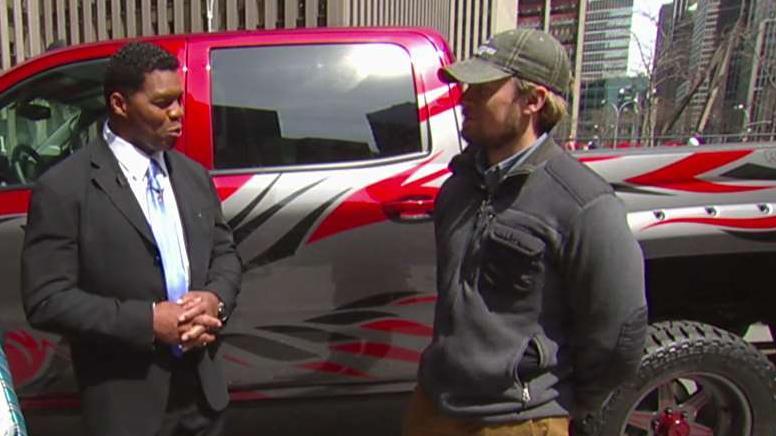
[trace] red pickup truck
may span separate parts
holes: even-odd
[[[243,289],[222,346],[233,399],[302,398],[408,391],[413,385],[418,358],[430,338],[435,294],[432,216],[435,195],[448,173],[446,163],[465,146],[459,136],[458,88],[439,81],[438,68],[452,61],[450,51],[440,35],[424,29],[361,28],[181,35],[151,39],[179,57],[185,88],[184,133],[177,148],[210,169],[245,265]],[[645,250],[652,328],[639,376],[616,392],[605,409],[603,434],[670,434],[767,435],[776,427],[776,371],[763,354],[740,338],[752,323],[775,326],[776,293],[769,289],[776,247],[776,144],[747,143],[721,146],[595,151],[577,156],[611,182],[628,207],[630,224]],[[115,41],[62,49],[42,55],[0,75],[0,323],[19,396],[25,408],[77,404],[67,345],[60,337],[30,329],[20,305],[19,260],[30,186],[37,176],[100,133],[104,112],[101,78],[108,57],[123,43]]]

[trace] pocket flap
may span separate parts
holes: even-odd
[[[545,243],[540,239],[523,231],[517,230],[494,221],[490,232],[490,236],[493,241],[500,244],[516,250],[528,256],[534,257],[539,255],[545,250]]]

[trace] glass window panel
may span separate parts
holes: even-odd
[[[411,62],[406,51],[395,44],[357,44],[280,46],[220,49],[212,51],[212,94],[215,168],[220,169],[335,163],[392,157],[421,151],[420,128]]]

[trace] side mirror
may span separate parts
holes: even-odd
[[[20,116],[26,119],[33,121],[38,121],[51,118],[51,110],[49,107],[38,104],[30,103],[19,103],[16,108],[16,113]]]

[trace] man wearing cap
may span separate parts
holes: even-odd
[[[438,296],[432,342],[423,353],[418,374],[419,384],[410,404],[404,431],[405,436],[458,435],[567,435],[572,418],[574,435],[592,432],[596,416],[610,392],[636,370],[644,343],[647,317],[642,254],[626,222],[625,209],[606,182],[559,147],[548,134],[567,111],[563,96],[571,81],[569,61],[564,48],[551,35],[537,30],[517,29],[495,35],[471,58],[442,70],[448,81],[464,84],[462,136],[470,143],[467,149],[450,163],[452,175],[444,184],[437,199],[435,217]]]

